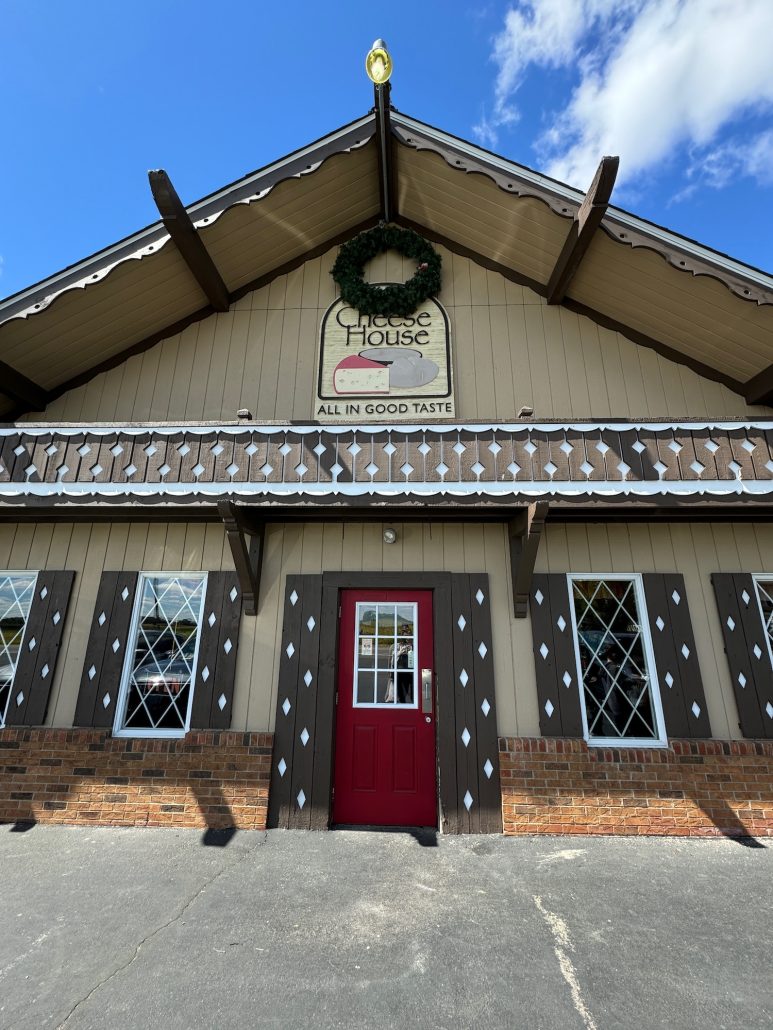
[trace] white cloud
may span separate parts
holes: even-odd
[[[773,134],[764,132],[755,140],[718,144],[717,133],[743,114],[773,109],[773,0],[519,0],[506,16],[504,28],[494,42],[494,58],[498,66],[493,114],[482,118],[478,129],[493,146],[497,129],[513,120],[518,90],[528,69],[576,69],[580,77],[563,110],[551,112],[536,148],[550,175],[586,189],[603,154],[621,155],[620,181],[632,179],[655,164],[670,160],[677,146],[688,145],[694,157],[695,174],[718,186],[728,162],[739,172],[770,180],[769,165]]]

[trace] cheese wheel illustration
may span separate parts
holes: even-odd
[[[333,373],[333,386],[335,393],[340,395],[351,394],[389,394],[389,368],[383,364],[355,355],[349,355],[341,360],[336,366]]]

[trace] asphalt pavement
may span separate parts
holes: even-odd
[[[728,840],[454,837],[354,831],[211,834],[173,830],[1,826],[0,831],[0,1028],[110,1029],[259,1027],[367,1028],[373,1027],[597,1030],[658,1027],[756,1030],[773,1027],[773,841],[756,848]]]

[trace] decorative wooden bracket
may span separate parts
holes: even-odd
[[[148,174],[152,194],[164,225],[183,259],[215,311],[228,311],[230,304],[229,292],[221,276],[165,170],[150,170]]]
[[[601,160],[591,185],[579,209],[576,217],[570,229],[547,285],[547,304],[556,304],[562,301],[600,223],[605,215],[616,177],[619,165],[619,157],[604,156]]]
[[[228,499],[220,499],[218,503],[218,513],[223,521],[243,597],[245,615],[257,615],[264,545],[265,522],[247,522],[241,509]],[[248,534],[251,540],[245,540]]]
[[[380,215],[382,222],[395,222],[398,214],[397,191],[397,178],[394,148],[394,139],[391,126],[391,85],[387,82],[380,85],[374,85],[376,130],[376,139],[378,159]]]
[[[518,511],[517,516],[508,522],[508,532],[515,618],[525,618],[528,611],[528,603],[533,573],[541,536],[549,506],[548,501],[537,501]]]

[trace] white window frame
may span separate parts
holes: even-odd
[[[418,603],[410,601],[356,601],[355,608],[354,656],[353,687],[353,708],[357,709],[400,710],[417,710],[419,706],[418,675],[418,670],[417,666],[419,637],[418,616]],[[410,605],[414,611],[413,631],[414,653],[414,666],[412,670],[399,670],[404,672],[413,671],[413,692],[414,702],[409,704],[395,702],[360,702],[355,700],[358,696],[359,652],[358,646],[359,642],[360,608],[380,604],[387,604],[406,607]],[[375,663],[373,669],[361,670],[367,672],[376,672],[378,659],[377,643],[374,643],[374,657]],[[397,693],[397,685],[395,680],[395,697]],[[378,632],[373,640],[378,641]],[[378,682],[375,675],[374,683]]]
[[[13,570],[1,569],[0,574],[0,579],[15,576],[33,576],[32,591],[30,606],[30,611],[25,622],[24,629],[19,647],[19,654],[10,684],[5,710],[0,712],[0,730],[8,726],[7,718],[11,705],[11,700],[14,696],[14,685],[19,662],[27,636],[29,624],[29,619],[35,599],[40,570],[33,571],[28,569],[20,570]]]
[[[631,573],[581,572],[567,574],[567,586],[569,597],[578,689],[579,688],[584,738],[589,747],[640,748],[664,748],[668,746],[668,741],[663,712],[656,666],[650,633],[648,614],[641,573]],[[658,738],[616,737],[591,737],[589,733],[579,641],[573,584],[575,580],[612,581],[633,582],[640,624],[645,662],[651,693],[653,710],[658,734]]]
[[[131,623],[127,637],[126,650],[114,719],[113,736],[119,738],[152,738],[181,739],[189,733],[194,691],[198,674],[198,664],[208,579],[208,573],[199,571],[150,571],[144,570],[139,573],[136,588]],[[166,577],[170,578],[200,576],[203,582],[198,619],[197,638],[192,665],[193,673],[189,694],[184,728],[176,729],[161,729],[153,728],[143,729],[122,727],[129,691],[129,684],[136,654],[136,648],[144,581],[153,577]]]
[[[762,581],[773,584],[773,573],[756,573],[752,575],[755,588],[755,592],[762,629],[767,644],[768,654],[773,669],[773,644],[767,630],[765,617],[760,596],[759,583]]]

